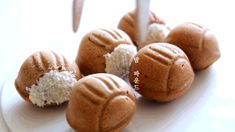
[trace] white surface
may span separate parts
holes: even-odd
[[[137,132],[140,131],[150,132],[157,131],[217,131],[235,131],[235,112],[234,81],[235,69],[234,58],[235,54],[234,49],[234,43],[235,19],[233,14],[235,11],[233,1],[213,0],[179,0],[175,1],[169,0],[152,0],[151,9],[166,21],[172,27],[182,22],[189,21],[200,23],[207,26],[214,32],[218,39],[222,55],[219,61],[210,68],[197,74],[196,80],[191,89],[185,96],[173,102],[165,104],[159,104],[141,99],[138,102],[138,109],[133,121],[125,131]],[[0,83],[7,79],[7,84],[4,88],[4,92],[8,92],[14,89],[12,82],[16,76],[20,66],[24,60],[33,52],[43,49],[52,50],[62,53],[70,59],[74,60],[81,37],[87,32],[93,29],[102,27],[116,27],[120,18],[128,11],[133,9],[134,5],[134,0],[130,1],[122,0],[86,0],[80,27],[76,35],[72,31],[72,0],[1,0],[0,3],[0,62]],[[48,110],[39,110],[22,102],[22,100],[12,92],[7,100],[5,94],[2,97],[5,101],[2,108],[5,112],[5,117],[8,121],[8,125],[11,126],[13,122],[18,125],[18,127],[23,127],[27,124],[21,124],[19,123],[34,121],[46,121],[45,115],[52,114],[53,120],[57,120],[59,124],[54,126],[60,130],[70,131],[63,118],[62,120],[63,115],[56,116],[57,112],[64,113],[64,108],[57,108],[55,114],[51,109],[43,116],[38,116],[43,112]],[[22,114],[15,111],[16,116],[10,116],[10,111],[26,109]],[[1,132],[7,131],[1,119],[0,122],[0,128]],[[55,125],[41,124],[36,125],[41,125],[41,130],[48,127],[50,128]],[[17,100],[10,101],[10,98]],[[22,122],[14,122],[21,120]]]
[[[5,125],[5,120],[3,118],[2,113],[2,109],[0,109],[0,127],[2,132],[8,132],[9,130],[6,124]],[[1,95],[3,87],[5,83],[1,86],[0,87],[0,95]],[[1,104],[1,98],[0,100],[0,106],[3,106]],[[0,107],[0,108],[1,108],[2,107]]]

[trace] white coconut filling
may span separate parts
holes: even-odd
[[[165,25],[161,24],[154,23],[150,25],[149,24],[148,31],[148,32],[146,36],[146,42],[144,42],[148,44],[150,43],[159,42],[163,42],[166,37],[169,33],[170,32],[168,28]]]
[[[64,71],[60,72],[53,70],[47,73],[37,81],[37,84],[32,85],[31,88],[26,87],[26,89],[29,93],[29,100],[34,104],[40,107],[44,107],[46,105],[52,104],[56,104],[58,105],[69,100],[69,94],[75,82],[77,81],[75,75],[68,71]]]
[[[125,78],[129,73],[129,69],[132,61],[134,57],[137,53],[137,50],[135,46],[133,45],[123,44],[121,44],[114,48],[113,52],[109,53],[108,53],[104,55],[106,64],[105,71],[108,73],[116,75],[122,78]]]

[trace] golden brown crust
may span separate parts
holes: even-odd
[[[28,92],[26,91],[26,87],[30,88],[33,85],[39,80],[39,78],[43,76],[43,75],[51,70],[64,71],[70,71],[75,74],[76,78],[78,79],[82,78],[81,77],[79,69],[75,63],[71,63],[63,56],[56,53],[52,51],[38,51],[40,52],[36,52],[27,58],[22,65],[19,72],[17,77],[15,81],[15,86],[20,95],[24,98],[23,99],[29,102],[30,102]]]
[[[217,40],[215,36],[212,34],[210,30],[200,25],[192,23],[184,23],[180,25],[179,25],[172,30],[167,37],[165,41],[169,43],[173,44],[181,48],[187,55],[188,56],[192,66],[194,70],[202,70],[206,68],[212,64],[220,57],[220,53]]]
[[[121,44],[130,44],[132,43],[130,39],[127,34],[126,35],[123,31],[116,29],[98,29],[93,31],[92,31],[85,35],[82,40],[80,44],[79,50],[76,58],[76,62],[78,65],[81,71],[84,75],[86,75],[94,73],[104,73],[105,71],[105,59],[104,55],[113,51],[115,47]]]
[[[127,33],[130,37],[132,39],[133,43],[137,45],[138,41],[137,36],[138,36],[137,31],[137,27],[136,27],[137,25],[136,10],[132,10],[134,11],[129,12],[123,16],[119,22],[118,27],[120,29]],[[153,23],[156,23],[165,25],[165,21],[162,19],[156,16],[155,13],[151,12],[150,11],[149,18],[149,25]]]
[[[136,108],[136,101],[133,93],[127,83],[122,80],[114,75],[106,74],[98,73],[100,74],[95,74],[87,76],[77,82],[71,92],[70,100],[67,111],[66,117],[69,124],[73,128],[78,132],[100,132],[119,131],[128,124],[132,117]]]
[[[180,96],[184,94],[191,85],[194,79],[194,74],[188,59],[184,52],[177,47],[166,43],[156,43],[145,46],[138,52],[136,57],[140,58],[138,63],[133,61],[130,69],[129,80],[133,87],[136,85],[138,85],[139,90],[137,90],[140,94],[146,98],[155,100],[161,102],[165,102],[173,100]],[[138,77],[133,73],[137,71],[140,73]],[[136,83],[135,80],[137,77],[140,83]]]

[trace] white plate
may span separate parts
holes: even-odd
[[[172,102],[164,104],[157,103],[152,101],[148,101],[144,99],[138,95],[138,106],[137,110],[133,119],[128,126],[128,127],[123,130],[125,132],[137,132],[174,131],[200,131],[211,130],[215,131],[226,130],[235,130],[231,122],[235,120],[230,110],[230,115],[226,117],[226,115],[215,115],[225,112],[229,112],[226,108],[223,112],[224,106],[228,106],[226,99],[219,96],[218,97],[216,93],[219,89],[218,81],[215,68],[213,67],[197,74],[195,81],[193,85],[187,94],[180,98]],[[7,125],[11,131],[37,131],[46,132],[44,131],[66,132],[73,131],[68,125],[66,121],[65,116],[66,104],[60,107],[48,108],[44,109],[35,107],[23,101],[15,89],[14,84],[14,78],[10,78],[6,83],[3,89],[1,97],[1,101],[2,113]]]

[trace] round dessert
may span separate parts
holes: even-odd
[[[25,100],[39,107],[52,106],[59,105],[69,100],[69,94],[75,82],[81,77],[79,69],[75,63],[71,63],[63,56],[56,53],[52,51],[40,51],[36,52],[27,58],[22,65],[15,81],[15,86],[18,92],[23,98]]]
[[[78,132],[118,132],[128,124],[133,116],[136,108],[136,100],[130,86],[124,81],[118,77],[114,75],[105,73],[96,73],[98,74],[93,74],[85,77],[81,79],[75,84],[73,89],[72,89],[69,103],[66,114],[67,120],[70,126]]]
[[[169,32],[169,28],[163,20],[155,15],[155,13],[151,12],[149,14],[149,24],[145,42],[140,42],[138,39],[137,23],[137,19],[136,10],[129,12],[121,18],[121,19],[119,23],[118,28],[122,30],[128,34],[132,40],[134,44],[136,44],[138,48],[139,49],[143,47],[148,44],[156,42],[163,42],[165,38],[168,34]]]
[[[159,102],[166,102],[171,101],[183,95],[190,87],[194,79],[194,73],[187,57],[183,51],[177,47],[173,45],[165,43],[154,43],[149,45],[148,45],[139,50],[134,60],[131,65],[129,77],[129,80],[132,86],[144,97],[151,100],[155,100]]]
[[[166,40],[167,43],[170,43],[175,45],[182,49],[187,55],[189,59],[194,70],[201,70],[205,69],[215,62],[220,56],[220,53],[217,40],[215,36],[212,34],[210,30],[200,25],[192,23],[184,23],[180,25],[179,25],[172,30],[167,37]]]
[[[131,63],[134,56],[137,52],[136,48],[132,43],[130,39],[127,34],[126,35],[123,31],[116,29],[99,29],[92,31],[85,35],[82,40],[80,44],[79,50],[77,55],[76,62],[78,65],[82,73],[85,75],[96,73],[108,73],[116,75],[123,78],[127,76],[129,72],[129,68]]]

